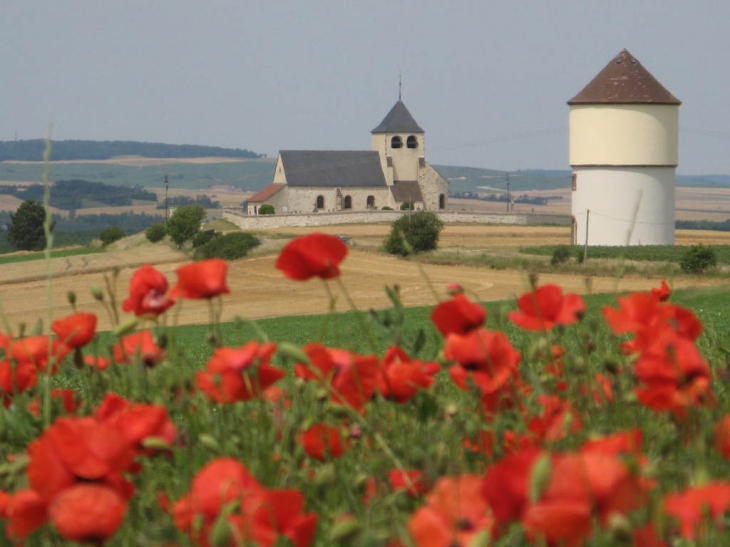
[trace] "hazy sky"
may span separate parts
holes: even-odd
[[[403,101],[426,132],[426,154],[430,163],[511,170],[537,168],[567,169],[567,101],[576,94],[624,47],[680,100],[680,174],[730,173],[730,3],[726,0],[357,0],[0,0],[0,113],[0,140],[40,138],[52,121],[54,139],[131,140],[244,148],[273,157],[279,149],[370,149],[370,134],[397,100],[399,73],[403,82]]]

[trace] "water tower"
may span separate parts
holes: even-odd
[[[634,56],[624,49],[579,93],[569,101],[569,162],[572,168],[572,239],[577,244],[600,245],[669,245],[675,242],[675,187],[678,158],[678,114],[680,102],[649,73]]]

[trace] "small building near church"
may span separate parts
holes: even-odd
[[[324,212],[358,211],[387,208],[398,209],[404,203],[411,203],[416,210],[445,210],[448,202],[448,182],[425,159],[425,132],[416,122],[400,98],[383,120],[372,132],[372,149],[368,151],[283,150],[278,153],[273,182],[247,200],[248,215],[258,215],[261,204],[273,205],[276,214]]]

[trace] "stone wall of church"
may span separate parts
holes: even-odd
[[[425,166],[419,169],[419,184],[426,210],[435,211],[442,209],[446,209],[448,205],[449,182],[443,177],[429,164],[425,162]],[[443,208],[439,207],[440,203],[440,196],[443,196]]]
[[[248,230],[293,227],[310,227],[364,223],[370,224],[377,223],[391,223],[407,212],[397,211],[359,211],[332,213],[326,213],[252,216],[243,214],[234,210],[225,210],[223,215],[225,219],[230,221],[242,229]],[[438,216],[446,223],[499,224],[524,225],[551,225],[570,226],[571,217],[566,215],[532,214],[516,214],[449,212],[438,212]]]
[[[350,198],[351,210],[365,211],[372,208],[380,209],[384,206],[392,207],[389,188],[381,187],[350,188],[346,187],[341,188],[341,200],[338,200],[336,188],[328,187],[287,187],[288,213],[311,213],[315,211],[318,197],[322,197],[323,207],[317,208],[321,212],[334,212],[345,209],[346,197]],[[368,197],[372,197],[372,206],[368,207]]]

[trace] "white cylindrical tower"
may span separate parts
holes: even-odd
[[[675,206],[674,193],[678,160],[678,113],[680,101],[662,86],[625,48],[577,95],[569,101],[569,162],[573,170],[572,187],[573,243],[595,245],[666,245],[674,243]]]

